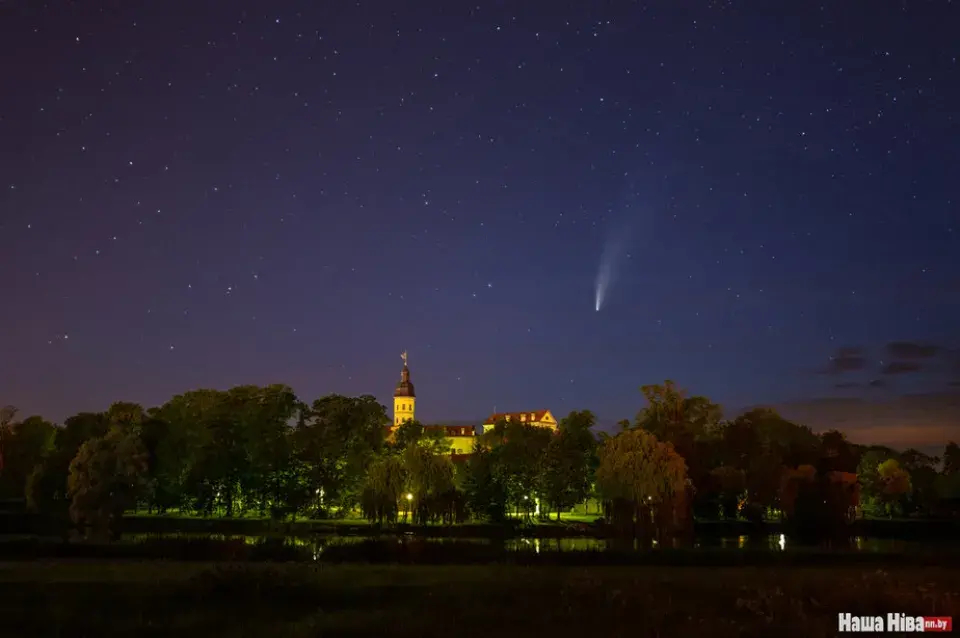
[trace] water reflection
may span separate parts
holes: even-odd
[[[693,549],[743,551],[768,551],[772,552],[801,551],[805,550],[783,534],[765,535],[743,535],[735,537],[701,537],[688,542],[677,539],[644,542],[637,539],[602,539],[586,537],[562,538],[523,538],[501,539],[397,536],[393,535],[372,536],[281,536],[246,536],[215,534],[190,534],[162,533],[123,535],[122,540],[129,542],[142,542],[160,539],[169,539],[243,542],[247,544],[269,544],[286,545],[310,550],[317,557],[330,547],[355,544],[366,541],[375,541],[403,543],[414,540],[419,543],[455,545],[493,545],[508,552],[531,552],[535,553],[596,551],[631,552],[664,549]],[[835,550],[892,553],[936,551],[936,547],[928,543],[890,539],[855,537],[844,543],[834,543],[826,547]]]

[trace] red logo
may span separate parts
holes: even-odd
[[[943,617],[923,616],[923,632],[952,632],[952,617]]]

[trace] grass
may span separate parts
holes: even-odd
[[[297,638],[303,636],[469,637],[549,635],[646,636],[726,636],[831,637],[837,634],[837,613],[884,614],[889,612],[960,616],[960,575],[954,570],[904,568],[881,571],[852,568],[737,569],[666,568],[471,566],[423,567],[300,565],[222,565],[198,563],[32,562],[0,565],[0,602],[5,636],[44,636],[264,636]]]

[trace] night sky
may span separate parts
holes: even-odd
[[[943,2],[706,3],[376,1],[365,2],[47,3],[10,1],[0,6],[0,274],[0,401],[55,420],[124,399],[154,405],[191,388],[284,382],[309,401],[326,393],[374,394],[388,405],[407,349],[423,422],[478,420],[493,411],[590,409],[607,421],[631,416],[643,405],[638,386],[670,378],[729,407],[823,399],[860,406],[922,391],[942,402],[960,381],[960,191],[960,5]],[[607,280],[602,308],[596,311],[596,284],[602,263]]]

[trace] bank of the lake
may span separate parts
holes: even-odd
[[[372,533],[414,534],[422,536],[471,538],[524,537],[557,538],[586,536],[604,538],[611,536],[611,530],[591,517],[565,517],[559,521],[538,521],[531,523],[513,520],[498,524],[478,523],[416,526],[402,523],[382,527],[361,519],[276,521],[258,518],[215,518],[167,516],[125,516],[122,522],[123,533],[211,533],[241,535],[280,533],[294,535],[327,534],[368,536]],[[911,540],[960,538],[960,521],[947,519],[860,519],[850,525],[850,536]],[[786,526],[778,520],[755,523],[738,520],[696,520],[693,532],[697,537],[736,537],[746,535],[787,534]]]
[[[711,569],[485,566],[427,567],[299,565],[247,565],[228,567],[206,563],[156,562],[88,562],[0,563],[0,611],[4,619],[5,635],[18,636],[192,636],[308,636],[461,637],[553,635],[654,636],[767,636],[817,638],[837,635],[837,613],[882,614],[897,611],[913,615],[960,616],[960,571],[932,568],[894,567],[881,571],[859,567]]]
[[[211,561],[239,563],[272,562],[444,565],[490,564],[591,566],[614,565],[697,567],[771,567],[859,565],[883,568],[899,565],[960,566],[960,544],[947,542],[918,542],[859,538],[813,546],[796,544],[784,535],[697,539],[660,543],[626,539],[568,538],[435,538],[410,535],[352,536],[311,535],[230,536],[211,534],[130,534],[111,542],[69,541],[54,537],[0,537],[0,561],[86,560],[110,560]]]
[[[611,530],[591,516],[565,516],[559,521],[539,521],[527,523],[514,519],[500,524],[477,523],[419,526],[403,524],[379,526],[362,519],[339,519],[280,521],[267,518],[241,517],[234,518],[169,515],[125,515],[119,522],[119,532],[123,534],[213,534],[239,536],[287,535],[291,536],[334,535],[338,536],[409,535],[436,538],[610,538]],[[948,519],[859,519],[848,528],[850,537],[893,539],[918,542],[960,539],[960,521]],[[755,523],[738,520],[696,520],[692,535],[699,538],[725,538],[771,536],[789,533],[787,526],[778,521]],[[19,512],[14,514],[0,513],[0,535],[31,535],[46,536],[62,534],[73,525],[68,519],[46,517]]]

